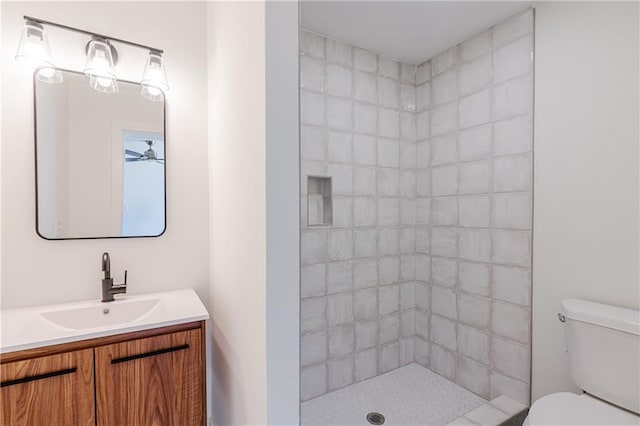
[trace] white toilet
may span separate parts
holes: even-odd
[[[565,322],[566,341],[572,380],[581,389],[586,392],[581,395],[567,392],[554,393],[541,398],[532,405],[524,424],[529,426],[550,425],[640,425],[640,342],[640,311],[631,310],[577,299],[567,299],[562,301],[562,311],[559,315],[560,320]]]

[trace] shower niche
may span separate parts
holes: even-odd
[[[332,210],[331,177],[307,176],[307,222],[309,226],[332,225]]]

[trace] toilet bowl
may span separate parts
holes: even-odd
[[[585,392],[580,395],[568,392],[563,392],[547,395],[534,402],[524,423],[530,426],[551,425],[640,425],[640,320],[640,311],[628,309],[577,299],[567,299],[562,301],[562,310],[558,317],[564,324],[571,379],[576,386]]]
[[[585,393],[581,395],[567,392],[561,392],[548,395],[537,400],[531,407],[523,425],[535,426],[566,425],[640,425],[640,417],[632,413],[600,400]]]

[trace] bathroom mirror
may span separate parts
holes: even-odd
[[[111,94],[98,92],[89,86],[88,77],[81,73],[61,70],[63,81],[57,85],[36,80],[34,73],[36,164],[36,231],[41,237],[49,240],[68,239],[151,237],[160,235],[165,231],[166,218],[165,107],[164,102],[152,102],[140,96],[140,84],[118,80],[119,92]]]

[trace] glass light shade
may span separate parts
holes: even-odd
[[[118,91],[117,78],[115,71],[114,58],[114,53],[110,44],[103,38],[95,37],[89,42],[86,63],[84,71],[85,75],[89,76],[89,83],[92,88],[104,93],[114,93]]]
[[[15,56],[16,60],[21,61],[28,61],[35,65],[42,67],[54,68],[54,64],[48,42],[44,32],[44,28],[41,24],[31,21],[26,21],[21,36],[18,49]]]
[[[117,93],[119,89],[118,86],[117,80],[112,78],[104,77],[89,76],[89,84],[91,88],[97,91],[104,93]]]
[[[161,54],[154,51],[149,52],[149,57],[146,63],[141,83],[142,87],[141,92],[141,96],[152,101],[162,101],[164,98],[164,92],[169,91],[169,86],[167,80],[166,72],[164,68]]]

